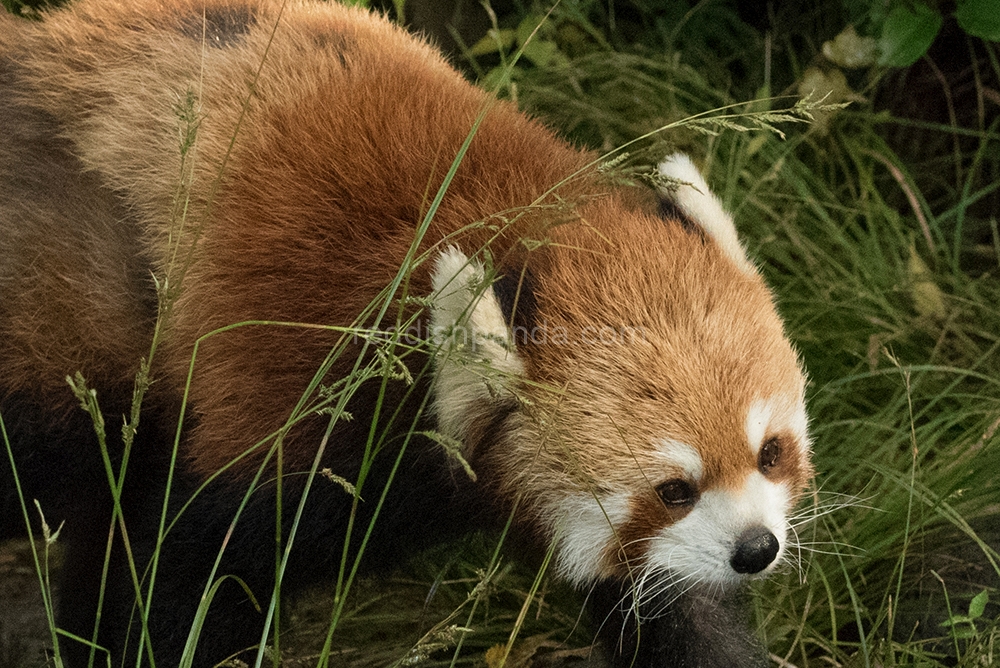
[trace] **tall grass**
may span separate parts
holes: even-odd
[[[668,139],[703,154],[714,187],[734,213],[748,246],[769,280],[811,376],[810,401],[817,469],[815,505],[802,512],[816,521],[798,526],[800,554],[785,574],[760,585],[760,616],[776,661],[786,665],[991,665],[996,662],[1000,620],[996,604],[969,608],[975,596],[996,601],[1000,574],[1000,445],[996,434],[1000,419],[1000,293],[996,211],[983,204],[997,201],[998,123],[994,114],[977,128],[920,124],[922,142],[944,143],[949,150],[928,160],[912,147],[890,143],[894,129],[916,126],[860,103],[838,113],[827,129],[791,130],[786,141],[769,134],[723,133],[707,140],[681,133]],[[525,73],[518,86],[519,100],[595,146],[619,143],[662,121],[732,101],[727,92],[709,84],[708,75],[675,61],[632,54],[587,55],[558,70]],[[996,51],[987,46],[986,75],[998,79]]]
[[[943,193],[937,184],[942,166],[916,163],[887,139],[887,126],[909,124],[858,103],[836,114],[827,130],[786,128],[786,139],[767,132],[707,134],[682,127],[632,148],[628,158],[636,168],[679,145],[702,156],[713,185],[735,215],[751,253],[766,274],[811,376],[810,405],[817,473],[815,494],[796,519],[797,551],[781,574],[757,585],[759,620],[777,666],[976,666],[996,663],[1000,631],[997,586],[1000,581],[1000,447],[996,433],[1000,424],[1000,282],[996,221],[982,218],[982,201],[996,195],[997,125],[976,129],[937,125],[925,128],[931,137],[961,135],[973,141],[946,171],[965,175]],[[519,103],[595,147],[618,146],[679,119],[734,101],[684,62],[627,53],[603,53],[582,57],[556,69],[523,69],[513,78]],[[406,641],[396,636],[372,643],[372,623],[419,637],[419,622],[437,605],[444,614],[479,581],[474,573],[489,551],[475,543],[454,553],[425,555],[383,588],[369,582],[360,603],[341,629],[345,663],[378,666],[406,651]],[[537,623],[512,642],[523,653],[509,665],[525,665],[548,654],[556,666],[583,655],[590,640],[581,627],[581,599],[552,582],[548,594],[536,598]],[[485,660],[492,667],[511,653],[507,631],[530,596],[532,574],[508,563],[509,570],[493,575],[491,612],[472,620],[460,663]],[[453,657],[441,652],[427,665],[449,665]],[[772,103],[758,100],[745,109],[767,109]],[[386,648],[386,654],[366,655],[372,646]]]
[[[786,665],[993,665],[1000,626],[997,586],[1000,582],[1000,449],[997,432],[1000,421],[1000,282],[1000,248],[995,211],[983,205],[997,200],[1000,136],[995,114],[974,127],[914,122],[879,112],[863,101],[836,115],[826,129],[791,130],[785,141],[771,134],[726,132],[707,138],[681,129],[633,156],[638,163],[678,145],[703,156],[714,187],[735,214],[748,245],[770,281],[811,376],[810,403],[818,473],[814,506],[805,508],[798,528],[800,552],[787,572],[760,585],[760,618],[776,661]],[[524,106],[594,147],[614,147],[678,118],[732,102],[732,94],[712,83],[711,73],[688,66],[686,59],[599,51],[551,68],[523,69],[513,79],[510,93]],[[891,141],[897,130],[918,127],[921,141],[949,149],[928,159],[917,149]],[[984,77],[997,81],[997,52],[987,45]],[[769,90],[771,82],[761,81],[750,89]]]
[[[629,146],[626,165],[638,172],[675,147],[690,150],[703,160],[710,182],[735,216],[749,250],[769,280],[811,378],[809,397],[817,472],[814,496],[799,512],[795,553],[781,573],[757,586],[758,620],[778,666],[980,666],[1000,663],[1000,488],[1000,281],[1000,239],[995,212],[984,211],[984,202],[997,201],[1000,136],[995,118],[977,127],[925,124],[919,128],[925,140],[949,146],[932,160],[891,141],[894,130],[914,125],[861,103],[836,113],[825,129],[783,127],[788,136],[687,124]],[[475,535],[424,554],[384,581],[359,579],[346,551],[334,587],[319,586],[278,622],[277,592],[269,604],[276,631],[263,639],[279,652],[259,651],[256,664],[310,665],[526,665],[544,655],[556,666],[587,655],[588,637],[580,594],[502,556],[495,537]],[[727,69],[696,36],[659,31],[666,46],[687,46],[692,50],[668,58],[645,47],[622,46],[613,25],[603,25],[584,9],[550,17],[557,27],[572,25],[605,37],[598,47],[545,67],[513,67],[503,92],[577,141],[606,152],[677,121],[775,88],[771,73],[747,66],[752,82],[726,85]],[[391,340],[375,366],[357,367],[353,376],[320,396],[322,369],[286,427],[306,413],[325,410],[333,426],[356,385],[399,372],[400,343]],[[381,320],[405,293],[406,275],[421,258],[411,254],[391,287],[363,318]],[[794,80],[811,53],[796,53],[782,72]],[[137,593],[148,597],[154,588],[139,566],[135,573]],[[281,432],[259,445],[280,462]],[[987,74],[1000,75],[996,50],[988,47]],[[762,100],[745,105],[745,111],[767,111],[776,103]],[[297,522],[299,509],[284,510],[279,521]],[[750,31],[730,15],[731,35]],[[343,336],[372,334],[366,327],[343,329]],[[972,603],[986,591],[990,602],[981,610]],[[357,500],[363,480],[347,488]],[[279,551],[275,566],[280,574],[286,552]]]

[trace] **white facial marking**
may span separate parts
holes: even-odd
[[[808,418],[804,404],[800,402],[796,407],[792,415],[789,426],[796,437],[796,439],[803,449],[807,449],[809,441],[808,432]]]
[[[747,412],[745,430],[746,428],[747,441],[751,450],[755,456],[758,454],[767,433],[767,429],[774,413],[773,404],[769,401],[762,400],[758,399],[753,402]]]
[[[704,179],[687,155],[679,153],[667,157],[659,166],[659,173],[688,185],[681,185],[675,192],[663,193],[678,206],[685,215],[702,228],[707,235],[715,241],[723,252],[744,272],[756,275],[757,271],[748,258],[740,242],[731,216],[726,212],[718,198],[712,193]]]
[[[730,562],[738,537],[749,528],[763,526],[773,533],[780,545],[778,554],[769,569],[780,560],[787,542],[787,513],[791,496],[785,485],[769,481],[756,470],[748,475],[742,489],[734,491],[712,489],[703,492],[693,510],[678,522],[662,529],[653,539],[648,554],[649,568],[668,570],[672,582],[700,583],[726,585],[742,581],[747,578],[732,569]]]
[[[686,478],[696,483],[703,478],[703,463],[700,453],[693,447],[683,442],[665,438],[655,442],[656,452],[667,464],[680,468]]]
[[[452,245],[440,253],[431,279],[434,290],[430,327],[433,340],[439,347],[435,360],[436,368],[433,406],[438,418],[438,431],[460,440],[464,438],[472,420],[479,414],[474,409],[486,402],[495,401],[495,394],[509,377],[523,375],[523,364],[513,345],[512,338],[494,292],[485,283],[485,271],[481,263],[471,259]]]
[[[590,494],[581,493],[564,498],[557,506],[558,519],[552,528],[559,536],[556,558],[556,573],[578,587],[592,582],[602,574],[602,562],[605,552],[604,547],[616,544],[617,540],[615,531],[628,519],[628,496],[624,494],[605,495],[598,498]]]

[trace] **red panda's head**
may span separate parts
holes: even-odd
[[[607,578],[633,582],[639,602],[698,585],[727,586],[772,569],[789,549],[789,514],[811,475],[802,369],[773,306],[772,296],[738,242],[733,224],[687,157],[675,155],[660,166],[663,174],[682,183],[672,197],[674,222],[631,211],[615,220],[606,219],[622,208],[597,201],[582,208],[580,223],[553,229],[546,248],[490,286],[482,263],[453,247],[441,253],[435,266],[432,326],[441,344],[436,363],[435,406],[440,431],[465,443],[465,455],[485,471],[492,486],[547,545],[554,542],[557,573],[582,587]]]

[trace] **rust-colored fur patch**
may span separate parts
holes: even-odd
[[[462,80],[435,50],[365,11],[332,5],[323,9],[297,3],[182,0],[172,3],[79,2],[71,13],[54,13],[39,29],[20,25],[0,36],[7,77],[16,77],[19,94],[13,105],[25,130],[72,138],[53,160],[97,183],[87,191],[112,203],[73,207],[79,219],[45,215],[16,248],[4,241],[3,278],[25,302],[4,300],[5,387],[34,388],[69,410],[76,404],[61,379],[80,368],[96,387],[107,380],[129,382],[150,341],[149,297],[152,285],[147,270],[181,283],[154,367],[154,394],[173,404],[181,397],[195,339],[217,328],[250,319],[348,326],[394,277],[433,196],[480,113],[485,115],[421,249],[488,216],[532,204],[555,182],[576,172],[593,158],[554,138],[546,129]],[[281,425],[337,337],[300,329],[255,325],[212,337],[200,347],[188,401],[196,417],[207,416],[184,446],[191,465],[208,476]],[[316,444],[290,440],[285,456],[289,467],[308,467]],[[493,233],[481,227],[467,234],[462,246],[477,251]],[[410,294],[429,293],[427,270],[420,267],[409,280]],[[150,263],[125,277],[96,278],[92,272],[118,273],[138,261]],[[493,244],[499,259],[518,233],[510,231]],[[132,303],[121,303],[122,285],[136,286]],[[18,221],[4,217],[5,238],[17,233]],[[101,243],[95,251],[63,232]],[[331,370],[332,378],[348,372],[352,359]],[[6,156],[9,171],[20,169],[21,157]],[[38,118],[53,118],[53,128],[40,127]],[[181,149],[186,132],[194,144]],[[560,193],[572,199],[572,186]]]
[[[670,434],[696,443],[705,458],[706,481],[725,486],[748,464],[752,454],[732,444],[753,397],[802,394],[799,367],[761,280],[734,267],[705,236],[662,221],[649,197],[611,189],[581,171],[595,156],[572,148],[535,122],[463,81],[433,49],[363,10],[293,3],[180,0],[170,3],[80,2],[71,14],[54,13],[41,28],[23,27],[0,36],[6,78],[15,78],[20,94],[11,105],[29,131],[72,140],[53,159],[97,184],[74,191],[109,200],[77,207],[78,220],[52,219],[81,240],[103,239],[99,246],[59,247],[32,236],[4,254],[3,280],[37,306],[4,300],[5,387],[34,390],[68,407],[74,404],[60,379],[80,368],[98,384],[127,381],[151,341],[150,282],[140,262],[177,291],[154,366],[153,399],[175,407],[183,396],[194,342],[211,331],[249,320],[347,326],[392,282],[451,163],[475,126],[475,136],[420,246],[422,252],[446,238],[472,256],[487,245],[503,271],[531,266],[536,314],[523,354],[532,384],[524,389],[536,416],[549,415],[535,449],[494,452],[486,459],[511,474],[505,484],[563,488],[567,471],[578,485],[612,488],[634,484],[634,469],[656,470],[648,451],[651,440]],[[187,399],[196,427],[182,445],[191,469],[210,475],[283,425],[339,334],[288,326],[251,325],[211,336],[200,343]],[[305,424],[285,440],[284,463],[293,470],[310,466],[319,437]],[[428,262],[414,269],[405,286],[411,296],[430,293]],[[331,367],[328,379],[346,376],[355,360],[348,352]],[[543,243],[531,253],[513,241],[525,235]],[[247,458],[232,473],[249,476],[259,459]],[[43,233],[63,245],[72,235],[53,229]],[[20,226],[4,218],[6,238]],[[525,206],[549,206],[518,217]],[[545,193],[562,181],[557,198]]]
[[[514,107],[469,84],[430,46],[376,15],[335,3],[274,0],[81,0],[35,24],[0,16],[0,391],[13,442],[12,459],[48,511],[67,518],[72,597],[63,597],[60,626],[90,638],[98,599],[107,602],[98,639],[116,662],[136,662],[129,641],[143,636],[132,606],[133,587],[106,478],[128,474],[119,497],[140,571],[157,554],[157,595],[145,611],[158,663],[176,665],[207,579],[231,574],[265,601],[280,569],[285,593],[359,555],[389,566],[407,546],[433,543],[449,533],[514,519],[513,530],[532,550],[553,555],[553,571],[581,587],[598,587],[614,602],[593,618],[621,617],[621,595],[654,612],[675,599],[665,588],[675,581],[722,587],[771,568],[789,542],[787,514],[810,474],[802,372],[763,282],[738,241],[735,227],[688,158],[673,155],[660,170],[699,185],[674,193],[680,206],[660,206],[656,194],[624,184],[597,169],[598,156],[573,147]],[[229,581],[215,591],[195,661],[206,667],[261,641],[264,620]],[[92,426],[64,380],[79,370],[105,406],[109,451],[99,452]],[[151,380],[133,448],[126,454],[117,433],[143,359],[150,359]],[[672,656],[677,628],[653,626],[644,649],[650,657]],[[347,390],[357,390],[334,425],[327,410]],[[438,332],[465,326],[486,334],[457,342]],[[260,557],[291,545],[288,570]],[[621,621],[605,635],[630,644]],[[332,481],[340,478],[364,488],[357,497]],[[399,333],[394,357],[377,347]],[[77,647],[76,665],[86,665],[89,648]],[[645,585],[625,581],[635,565]],[[357,368],[372,373],[356,389]],[[166,538],[158,518],[171,516]]]

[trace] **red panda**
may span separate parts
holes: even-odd
[[[232,574],[215,592],[193,661],[204,667],[261,642],[266,622],[245,593],[266,599],[275,588],[275,561],[292,542],[281,585],[286,593],[335,572],[344,553],[374,569],[468,527],[502,526],[512,514],[517,538],[540,555],[552,550],[555,573],[590,594],[593,616],[614,665],[759,665],[762,659],[737,594],[748,578],[773,570],[789,551],[789,514],[811,476],[803,371],[763,281],[738,240],[733,222],[687,157],[672,156],[660,168],[678,187],[657,197],[597,169],[597,156],[570,146],[539,123],[467,83],[432,47],[366,10],[297,0],[83,0],[34,24],[0,18],[0,337],[0,410],[11,449],[0,470],[1,534],[23,526],[14,475],[68,542],[59,626],[108,650],[114,663],[154,655],[159,665],[178,664],[207,581]],[[102,406],[109,449],[105,462],[93,424],[65,379],[79,372]],[[136,374],[151,378],[129,452],[118,437],[117,416],[130,415]],[[66,640],[71,666],[87,665],[92,648]],[[109,488],[121,475],[120,519]],[[113,546],[105,585],[101,575],[110,534]]]

